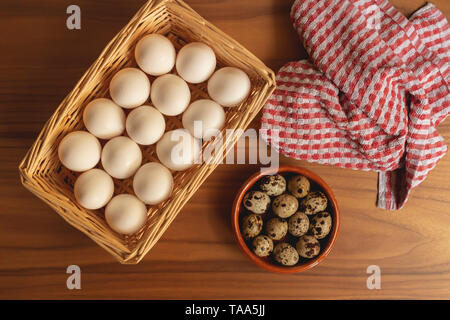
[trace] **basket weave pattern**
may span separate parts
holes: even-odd
[[[260,110],[274,89],[275,83],[273,72],[247,50],[201,17],[181,0],[166,0],[161,2],[152,0],[147,2],[106,47],[98,58],[83,76],[72,91],[63,101],[48,121],[19,167],[22,184],[49,205],[70,224],[84,233],[109,252],[122,263],[137,264],[159,239],[186,203],[214,169],[227,152],[233,147],[238,135],[233,138],[224,134],[223,151],[215,154],[209,163],[198,164],[183,172],[172,172],[174,176],[174,189],[170,198],[159,205],[149,207],[148,218],[143,228],[137,233],[131,236],[120,235],[111,230],[104,219],[104,210],[87,210],[78,205],[73,194],[73,185],[79,174],[71,171],[62,166],[58,158],[57,149],[60,141],[68,133],[77,130],[84,130],[82,118],[84,107],[95,98],[109,97],[109,83],[115,73],[126,67],[135,67],[134,52],[135,45],[145,34],[158,33],[167,36],[173,43],[177,51],[186,43],[196,41],[204,42],[213,48],[216,54],[218,67],[233,66],[240,68],[249,75],[252,85],[252,90],[246,102],[236,108],[226,108],[226,121],[222,134],[227,129],[245,129]],[[132,186],[132,178],[122,180],[114,179],[115,189],[114,194],[127,193],[134,194]],[[198,85],[190,85],[192,101],[208,97],[205,83]],[[143,164],[152,161],[158,161],[155,151],[155,146],[141,146],[143,157]],[[166,131],[182,127],[181,116],[173,117],[166,117]],[[204,143],[204,148],[214,142]]]

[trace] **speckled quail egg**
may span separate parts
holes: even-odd
[[[332,227],[332,220],[331,215],[327,212],[321,212],[316,215],[311,219],[310,226],[310,231],[313,236],[318,239],[322,239],[326,237],[329,233]]]
[[[320,253],[320,244],[318,240],[314,237],[309,235],[303,235],[299,240],[296,245],[296,248],[298,253],[301,257],[310,259],[316,256]]]
[[[246,209],[254,213],[258,214],[262,214],[266,212],[269,207],[270,203],[270,198],[266,193],[259,191],[249,191],[244,197],[243,204]]]
[[[319,191],[315,191],[310,193],[303,199],[302,198],[300,205],[301,211],[305,212],[308,215],[312,215],[325,210],[327,206],[328,202],[327,197],[321,192]]]
[[[260,189],[265,192],[270,196],[278,196],[282,194],[286,191],[286,181],[284,177],[278,174],[274,174],[276,175],[268,175],[263,177],[260,181]]]
[[[306,196],[309,193],[310,189],[310,183],[308,179],[304,176],[300,175],[296,175],[289,180],[288,187],[289,192],[293,195],[298,198],[302,198]]]
[[[302,212],[297,212],[289,218],[288,225],[288,229],[290,234],[297,237],[302,236],[307,233],[307,232],[309,228],[309,220],[306,214]]]
[[[261,231],[263,227],[263,221],[260,215],[255,214],[251,214],[243,218],[242,224],[242,228],[241,230],[243,237],[247,240],[256,237]]]
[[[276,245],[274,249],[273,256],[276,261],[280,264],[284,266],[294,266],[299,260],[299,255],[296,249],[291,245],[287,243],[281,243],[277,245]]]
[[[265,227],[266,233],[271,239],[277,241],[281,240],[286,236],[288,228],[288,222],[284,220],[277,217],[269,220],[267,222]]]
[[[291,216],[297,211],[298,207],[298,199],[293,196],[289,194],[282,194],[274,199],[272,203],[272,209],[274,213],[278,216],[282,218],[287,218]]]
[[[273,243],[272,239],[265,235],[258,235],[252,242],[252,250],[257,256],[262,257],[266,257],[270,255],[272,253],[273,249]]]

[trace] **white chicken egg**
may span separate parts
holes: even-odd
[[[135,53],[136,62],[143,71],[150,75],[157,76],[167,73],[171,71],[175,63],[176,51],[171,41],[167,38],[159,34],[150,34],[141,39],[136,46]]]
[[[225,113],[222,107],[214,101],[207,99],[201,99],[192,103],[183,114],[182,119],[183,127],[189,131],[196,138],[208,140],[219,130],[223,127],[225,120]]]
[[[134,141],[127,137],[119,136],[108,141],[104,146],[101,156],[101,162],[105,171],[113,177],[119,179],[124,179],[128,178],[134,174],[141,164],[142,160],[142,153],[138,145]]]
[[[142,166],[136,173],[133,179],[133,189],[138,198],[147,204],[155,205],[167,199],[171,194],[173,187],[173,178],[171,172],[164,166],[156,162],[151,162]]]
[[[144,226],[147,216],[147,210],[145,204],[133,195],[127,194],[120,194],[111,199],[111,200],[107,205],[105,209],[105,217],[108,224],[113,230],[119,233],[128,235],[136,232]]]
[[[211,76],[215,69],[216,65],[216,57],[214,51],[206,44],[199,42],[194,42],[186,45],[179,51],[176,61],[176,69],[179,75],[187,82],[197,84],[206,81]]]
[[[125,128],[125,114],[122,108],[109,99],[104,98],[100,98],[92,101],[87,105],[83,113],[83,121],[88,131],[100,139],[109,139],[122,134]]]
[[[95,136],[85,131],[74,131],[65,136],[60,143],[58,149],[58,156],[63,165],[70,170],[78,172],[82,172],[91,169],[96,166],[100,159],[101,150],[102,150],[100,143]]]
[[[145,103],[149,97],[151,85],[148,76],[140,70],[136,68],[125,68],[116,73],[110,83],[110,95],[115,103],[124,108],[130,109],[141,105]]]
[[[211,77],[208,82],[207,89],[210,97],[219,104],[226,107],[233,107],[238,105],[244,101],[250,93],[251,85],[248,75],[240,69],[232,67],[225,67],[216,71]]]
[[[165,120],[162,114],[158,110],[153,107],[144,105],[144,106],[139,107],[130,112],[126,120],[126,129],[128,134],[133,140],[139,144],[144,145],[150,145],[156,143],[161,137],[164,133],[165,129]]]
[[[177,129],[172,131],[166,132],[156,145],[156,151],[158,158],[164,166],[175,171],[182,171],[187,169],[199,160],[200,150],[201,152],[199,141],[192,136],[186,129]]]
[[[83,207],[87,209],[94,210],[101,208],[106,205],[113,195],[114,189],[114,184],[112,178],[103,170],[94,168],[81,174],[77,179],[74,185],[74,192],[77,202]]]
[[[157,78],[153,83],[151,94],[151,99],[155,107],[163,114],[169,116],[175,116],[181,114],[188,106],[191,97],[190,90],[186,82],[178,76],[171,74],[167,74]]]

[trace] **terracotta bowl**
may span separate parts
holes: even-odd
[[[269,271],[277,273],[297,273],[308,270],[324,260],[331,250],[336,240],[340,224],[340,214],[336,199],[331,189],[319,176],[304,168],[293,166],[280,166],[279,168],[273,169],[268,169],[263,172],[259,171],[250,177],[243,185],[238,192],[233,204],[232,211],[232,226],[237,243],[245,254],[258,266]],[[263,176],[278,173],[284,175],[294,175],[299,174],[305,176],[310,180],[312,189],[319,190],[326,194],[329,201],[327,211],[332,215],[333,223],[332,229],[327,237],[320,241],[321,245],[321,251],[317,257],[306,260],[301,258],[300,263],[291,267],[282,266],[273,261],[270,257],[262,258],[254,254],[247,245],[241,233],[240,228],[241,216],[248,213],[242,205],[242,201],[245,194],[252,189],[255,185]]]

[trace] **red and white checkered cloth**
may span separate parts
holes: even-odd
[[[263,109],[261,132],[264,138],[282,153],[293,158],[354,169],[379,171],[377,206],[393,210],[402,208],[408,198],[411,189],[419,185],[448,150],[443,139],[436,130],[436,126],[450,113],[450,28],[443,14],[432,4],[428,4],[412,15],[409,20],[399,12],[387,0],[296,0],[292,8],[291,15],[294,25],[311,59],[285,64],[277,74],[277,88]]]

